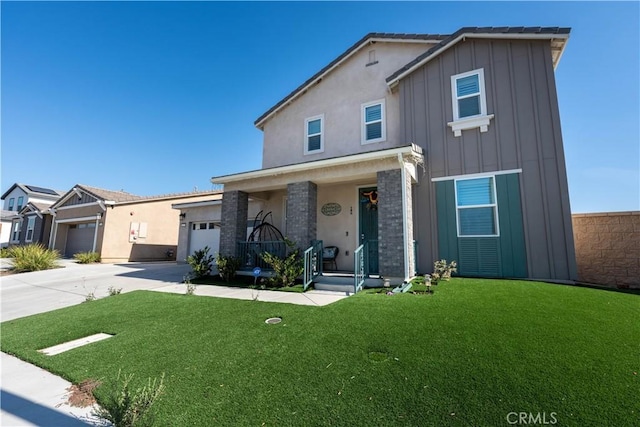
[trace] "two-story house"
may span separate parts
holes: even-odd
[[[37,186],[14,183],[1,197],[3,204],[3,228],[1,244],[4,245],[8,244],[15,245],[34,243],[42,243],[45,247],[48,243],[49,231],[53,220],[48,208],[62,195],[59,191]],[[4,231],[6,226],[8,231]]]
[[[451,35],[395,34],[370,33],[259,117],[254,124],[264,132],[263,169],[211,179],[213,183],[224,184],[220,252],[233,256],[244,237],[248,197],[260,198],[287,236],[304,249],[317,239],[341,249],[337,262],[339,270],[357,270],[354,252],[365,254],[367,274],[379,274],[391,282],[406,280],[416,274],[430,272],[435,259],[457,260],[460,276],[511,277],[557,280],[573,280],[576,272],[567,183],[554,72],[568,39],[569,28],[463,28]]]

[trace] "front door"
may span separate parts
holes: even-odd
[[[367,273],[372,274],[379,274],[378,259],[378,213],[377,209],[378,195],[376,187],[359,188],[359,244],[367,243],[368,259]]]

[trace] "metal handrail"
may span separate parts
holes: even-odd
[[[367,262],[367,243],[365,242],[356,249],[354,253],[354,294],[361,290],[364,284],[367,274],[366,268]]]
[[[323,244],[322,240],[314,240],[312,246],[305,250],[304,257],[304,262],[303,285],[304,291],[306,291],[308,287],[313,281],[314,279],[322,274],[322,258]]]

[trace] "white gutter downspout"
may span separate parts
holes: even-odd
[[[96,223],[94,235],[92,250],[92,252],[96,252],[96,248],[98,232],[99,224],[100,221],[102,216],[103,215],[99,214],[97,215],[96,216]]]
[[[407,220],[407,209],[406,178],[406,174],[405,167],[402,154],[398,152],[398,160],[400,164],[401,170],[402,190],[402,194],[403,232],[403,237],[404,267],[405,281],[409,280],[409,255],[407,251],[408,247],[408,230],[406,222]]]
[[[52,215],[52,225],[50,233],[49,249],[55,249],[55,240],[57,237],[57,229],[58,225],[56,221],[56,213],[55,209],[50,209],[50,211]]]

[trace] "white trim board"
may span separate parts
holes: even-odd
[[[522,173],[522,169],[514,169],[510,170],[506,170],[489,172],[476,173],[470,174],[456,175],[441,177],[431,178],[432,182],[446,181],[458,179],[469,179],[476,178],[493,176],[509,174],[518,173]]]
[[[97,220],[101,219],[101,218],[100,214],[97,215],[85,217],[71,218],[67,219],[55,220],[56,225],[57,224],[72,223],[79,222],[83,222]]]

